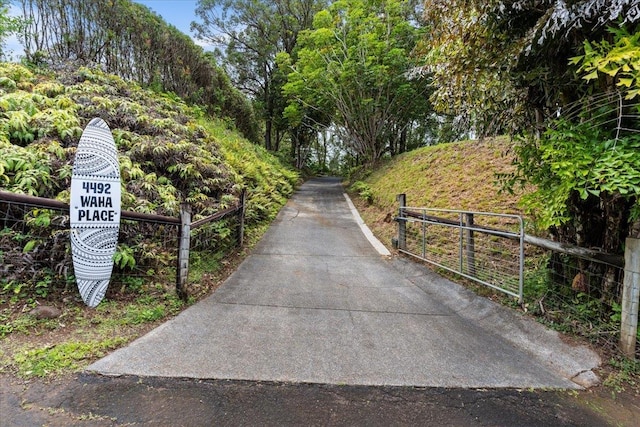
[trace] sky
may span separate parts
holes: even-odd
[[[196,20],[195,10],[197,4],[197,0],[134,0],[134,2],[144,5],[159,15],[168,23],[173,25],[182,32],[193,37],[193,35],[190,30],[191,22]]]

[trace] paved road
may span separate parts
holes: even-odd
[[[0,427],[69,426],[97,427],[118,425],[127,426],[308,426],[461,426],[500,426],[519,427],[560,426],[599,427],[610,425],[602,417],[580,404],[577,399],[561,392],[505,389],[484,389],[480,390],[429,388],[351,386],[311,384],[299,384],[141,377],[105,377],[93,375],[82,375],[75,379],[61,384],[57,382],[31,383],[27,391],[21,391],[21,386],[4,383],[0,376]]]
[[[365,386],[447,387],[464,388],[574,388],[593,379],[592,369],[599,364],[599,357],[586,347],[566,345],[555,333],[507,309],[482,298],[406,259],[381,256],[362,233],[343,195],[339,179],[323,178],[306,182],[281,212],[258,246],[217,292],[138,340],[89,366],[88,372],[110,375],[129,375],[143,377],[173,377],[212,380],[235,380]]]

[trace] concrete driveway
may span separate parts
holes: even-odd
[[[597,380],[591,370],[600,364],[599,357],[587,347],[567,345],[558,334],[511,310],[484,299],[406,259],[381,255],[363,234],[336,178],[320,178],[306,182],[282,210],[274,223],[252,253],[215,293],[134,342],[89,366],[88,371],[106,375],[122,375],[334,384],[474,388],[578,388]]]

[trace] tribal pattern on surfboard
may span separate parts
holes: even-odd
[[[93,118],[86,127],[80,139],[73,168],[71,191],[70,221],[71,231],[71,243],[74,271],[80,293],[85,303],[91,307],[97,306],[105,295],[113,269],[113,259],[117,246],[120,218],[120,173],[116,147],[112,134],[107,124],[101,118]]]

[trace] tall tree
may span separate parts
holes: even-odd
[[[199,0],[196,13],[202,22],[192,24],[192,28],[196,30],[198,37],[215,43],[225,50],[218,52],[235,84],[254,99],[259,113],[265,124],[264,145],[268,150],[278,150],[281,139],[286,129],[285,123],[280,120],[283,107],[281,89],[282,82],[278,78],[278,73],[275,57],[280,52],[291,53],[295,47],[298,34],[301,30],[310,27],[314,13],[323,7],[325,0]]]
[[[410,72],[416,65],[411,53],[419,37],[420,31],[408,18],[411,12],[408,2],[400,0],[357,0],[353,1],[336,1],[327,9],[317,14],[314,20],[314,29],[302,33],[299,40],[300,48],[284,89],[292,101],[287,112],[292,121],[302,121],[318,110],[328,116],[343,134],[343,140],[352,153],[365,163],[375,162],[386,151],[401,147],[415,119],[424,117],[427,111],[426,81],[419,79],[411,79]]]

